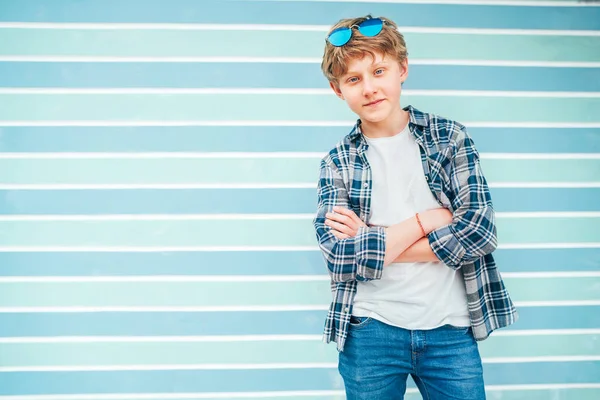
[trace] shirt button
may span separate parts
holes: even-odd
[[[347,306],[344,310],[345,313],[348,313],[349,312],[349,308]]]
[[[366,188],[370,187],[368,186],[370,185],[366,182],[362,185]]]
[[[425,177],[426,181],[430,180],[429,179],[429,177],[427,174]]]

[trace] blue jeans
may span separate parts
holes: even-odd
[[[338,369],[344,381],[347,400],[379,400],[404,399],[408,375],[412,376],[424,400],[481,400],[485,398],[482,364],[477,344],[472,334],[471,328],[461,328],[447,325],[431,330],[416,330],[412,331],[385,324],[375,319],[362,317],[352,317],[345,348],[339,355]]]

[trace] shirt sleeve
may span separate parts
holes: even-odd
[[[463,126],[457,135],[451,155],[449,178],[449,191],[448,196],[451,202],[453,217],[452,223],[433,231],[427,236],[433,252],[438,258],[451,268],[457,269],[466,263],[471,263],[484,256],[493,252],[497,246],[497,236],[494,211],[488,185],[481,168],[478,153],[472,140],[467,133]]]
[[[331,228],[325,225],[326,215],[335,205],[351,209],[348,192],[341,176],[336,167],[330,165],[322,159],[320,170],[320,175],[317,188],[318,202],[317,213],[314,220],[314,226],[319,246],[327,265],[331,279],[335,282],[343,282],[355,280],[366,281],[380,279],[383,272],[386,234],[384,227],[361,227],[355,237],[339,240],[331,233]]]

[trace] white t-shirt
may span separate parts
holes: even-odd
[[[374,318],[389,324],[411,330],[422,329],[431,329],[447,324],[458,326],[470,326],[464,281],[460,270],[456,271],[441,262],[393,263],[384,267],[382,279],[365,282],[359,281],[353,307],[353,315]],[[418,212],[440,207],[428,186],[421,162],[419,147],[407,125],[402,132],[391,137],[377,138],[366,138],[369,146],[366,155],[372,171],[373,182],[371,201],[371,217],[368,224],[390,226],[412,217]]]

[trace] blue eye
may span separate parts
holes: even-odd
[[[353,78],[349,78],[348,81],[349,83],[353,83],[357,81],[359,79],[355,77],[351,77]]]
[[[374,72],[379,75],[383,73],[384,71],[383,69],[379,69]]]

